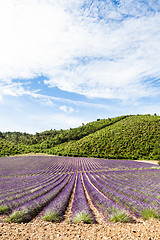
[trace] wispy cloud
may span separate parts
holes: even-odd
[[[24,87],[23,89],[22,84],[18,83],[12,83],[6,84],[3,82],[2,84],[0,81],[0,98],[3,99],[3,96],[7,95],[12,96],[20,96],[24,94],[25,92]]]
[[[8,1],[2,0],[0,4],[0,27],[1,31],[0,50],[0,77],[1,81],[18,78],[25,79],[40,75],[47,76],[49,80],[44,82],[50,86],[56,86],[63,90],[82,94],[91,97],[115,98],[119,99],[138,98],[159,94],[159,85],[155,87],[154,80],[151,85],[151,79],[159,79],[160,73],[159,61],[160,51],[160,33],[159,29],[160,21],[160,3],[153,1],[130,1],[129,3],[125,1],[86,1],[60,1],[43,0],[25,1],[27,0]]]
[[[65,105],[62,106],[61,105],[59,109],[65,112],[66,113],[71,113],[75,110],[71,107],[69,107]]]

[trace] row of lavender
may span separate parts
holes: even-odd
[[[98,200],[96,203],[100,200],[102,195],[102,201],[97,207],[101,206],[101,211],[105,216],[106,208],[104,203],[104,197],[113,202],[111,204],[113,203],[117,205],[118,209],[123,208],[132,215],[135,215],[135,217],[148,217],[144,214],[150,214],[154,217],[159,218],[160,214],[160,170],[156,169],[149,170],[142,171],[144,172],[138,170],[134,171],[134,175],[132,171],[130,171],[130,175],[127,170],[127,174],[129,175],[130,182],[128,184],[122,180],[126,178],[125,170],[121,177],[121,181],[117,181],[116,179],[112,178],[112,174],[119,175],[119,171],[117,172],[103,173],[88,173],[84,174],[86,188],[87,187],[91,198],[93,198],[93,204],[96,194]],[[150,176],[150,183],[152,180],[152,184],[148,185],[147,181],[143,181],[143,177],[140,177],[147,173],[148,178]],[[131,184],[135,182],[135,174],[137,180],[136,184]],[[107,213],[108,215],[108,210]]]
[[[62,174],[71,172],[80,171],[101,171],[103,170],[102,166],[99,162],[105,163],[106,167],[104,168],[111,168],[111,164],[115,168],[123,167],[121,161],[100,160],[95,159],[71,158],[65,159],[67,158],[47,157],[43,158],[38,157],[23,157],[22,162],[26,164],[19,169],[19,174],[17,175],[17,167],[15,172],[16,174],[14,177],[10,177],[10,170],[8,174],[8,167],[7,169],[5,177],[0,178],[0,188],[1,186],[0,195],[0,200],[12,200],[14,194],[16,196],[21,196],[25,192],[27,193],[38,190],[38,188],[44,187],[47,181],[49,181],[58,174]],[[123,165],[127,164],[127,169],[129,162],[132,168],[136,163],[132,161],[131,162],[127,161],[123,161]],[[36,170],[32,168],[35,160],[35,166],[37,162],[37,158],[39,159],[39,166]],[[17,160],[15,156],[14,160],[16,165],[19,158]],[[24,171],[24,166],[26,169],[29,165],[29,169]],[[138,164],[138,167],[142,167],[142,164]],[[12,164],[12,175],[14,168]],[[29,162],[25,161],[29,159]],[[45,161],[46,165],[43,165]],[[143,164],[145,167],[148,166]],[[23,171],[23,176],[22,174]],[[13,158],[12,159],[13,162]]]
[[[145,163],[133,161],[129,160],[130,161],[124,160],[115,160],[87,158],[62,157],[56,156],[15,156],[17,157],[12,157],[0,158],[0,165],[1,173],[0,178],[5,177],[10,178],[8,177],[28,176],[48,174],[52,174],[52,171],[57,169],[57,170],[65,172],[69,171],[69,168],[73,170],[82,171],[96,171],[116,169],[127,169],[146,168],[150,168],[154,166],[152,163]]]
[[[0,200],[3,194],[8,195],[13,193],[13,192],[17,193],[22,190],[27,189],[32,189],[36,188],[35,182],[39,183],[42,181],[46,181],[46,177],[52,177],[53,175],[72,172],[79,171],[101,171],[107,169],[117,168],[117,169],[126,167],[129,168],[129,163],[131,168],[137,166],[135,162],[131,161],[116,161],[97,159],[70,158],[50,157],[45,156],[45,157],[36,156],[29,157],[23,156],[25,157],[15,157],[3,159],[2,157],[0,160],[1,173],[0,184]],[[150,164],[146,165],[144,164],[138,164],[138,167],[148,167],[153,166]],[[123,167],[122,165],[123,162]]]
[[[9,168],[9,175],[5,169],[5,163],[3,167],[3,173],[5,173],[0,179],[1,188],[0,193],[0,212],[9,214],[8,221],[27,222],[40,213],[39,217],[44,220],[53,221],[62,221],[69,202],[75,184],[75,190],[73,202],[71,210],[71,221],[95,222],[94,216],[89,206],[86,196],[86,191],[94,206],[103,214],[105,219],[114,219],[115,222],[119,214],[121,221],[130,221],[133,214],[137,217],[143,216],[143,210],[149,209],[152,213],[152,216],[159,217],[160,209],[160,173],[159,169],[151,169],[152,164],[144,164],[131,161],[126,161],[78,158],[42,157],[38,156],[39,162],[39,166],[37,166],[37,157],[24,157],[26,162],[29,161],[32,167],[27,171],[28,166],[23,163],[20,164],[19,174],[14,175],[14,171]],[[37,167],[37,172],[34,166],[34,160]],[[112,171],[108,169],[114,169]]]

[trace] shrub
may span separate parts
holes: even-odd
[[[144,210],[140,211],[140,215],[142,216],[144,220],[147,220],[151,218],[157,218],[155,219],[160,218],[160,216],[157,211],[156,213],[156,210],[151,208],[145,208],[147,209],[142,209]]]
[[[50,222],[58,222],[62,221],[62,217],[59,212],[49,212],[45,214],[42,218],[42,220]]]
[[[131,217],[129,216],[128,215],[124,210],[114,209],[112,213],[109,218],[109,221],[111,221],[115,223],[118,222],[122,222],[124,223],[131,222]]]
[[[19,211],[17,211],[17,210],[12,213],[8,218],[6,221],[7,222],[14,222],[19,223],[23,221],[25,213],[27,212],[27,209],[23,208],[23,210]]]
[[[80,223],[81,222],[86,223],[90,224],[88,223],[93,223],[93,219],[89,214],[84,211],[77,213],[74,217],[73,222],[76,223]]]
[[[6,205],[1,205],[0,208],[0,214],[2,214],[7,213],[7,212],[9,209],[10,208]]]

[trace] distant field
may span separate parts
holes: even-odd
[[[124,222],[130,222],[134,221],[138,218],[148,219],[149,218],[160,218],[160,168],[151,163],[122,160],[111,160],[88,158],[48,156],[40,156],[18,156],[14,157],[0,158],[0,167],[1,171],[0,180],[0,213],[5,216],[6,221],[11,222],[28,222],[35,218],[53,222],[62,222],[65,218],[69,222],[74,222],[95,223],[97,220],[97,212],[99,212],[103,218],[103,221]]]

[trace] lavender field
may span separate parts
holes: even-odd
[[[12,222],[29,222],[35,217],[44,221],[59,222],[63,221],[66,217],[69,207],[70,211],[69,221],[72,222],[96,223],[96,218],[94,209],[97,209],[103,217],[105,221],[111,221],[115,222],[119,221],[128,222],[140,218],[146,219],[151,218],[160,218],[160,168],[150,163],[143,163],[134,161],[120,160],[112,160],[85,158],[50,156],[18,156],[14,157],[0,158],[0,214],[5,215],[5,221]]]

